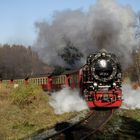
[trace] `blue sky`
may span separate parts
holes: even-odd
[[[82,8],[80,9],[87,10],[91,4],[92,5],[97,1],[95,0],[0,0],[0,43],[2,44],[6,43],[13,44],[13,43],[27,45],[32,45],[36,38],[36,35],[34,23],[37,21],[47,20],[50,21],[54,11],[61,11],[65,9],[77,9]],[[119,3],[124,5],[128,4],[131,5],[134,11],[140,11],[140,0],[115,0]]]

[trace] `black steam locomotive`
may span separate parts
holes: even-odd
[[[89,107],[118,107],[121,105],[122,101],[122,90],[121,92],[122,75],[121,66],[117,58],[114,54],[110,53],[109,53],[105,50],[101,50],[100,52],[92,54],[87,57],[87,63],[82,69],[81,83],[82,92],[84,95],[88,103]]]

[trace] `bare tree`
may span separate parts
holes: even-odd
[[[48,66],[42,62],[38,56],[37,52],[33,51],[31,47],[27,47],[20,45],[13,45],[11,46],[7,44],[4,44],[4,45],[0,47],[0,78],[6,79],[19,78],[24,78],[28,76],[39,75],[43,73],[48,73],[44,71],[44,67]]]
[[[61,57],[65,62],[68,66],[72,66],[75,67],[75,65],[76,65],[78,61],[80,61],[83,56],[83,55],[79,50],[79,49],[75,47],[73,43],[67,39],[64,39],[65,43],[66,41],[66,46],[62,49],[61,50],[58,55],[61,56]]]

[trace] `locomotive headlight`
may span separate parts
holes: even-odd
[[[113,86],[116,86],[116,84],[117,83],[113,82]]]
[[[94,87],[97,87],[98,84],[95,82],[93,83]]]
[[[107,61],[103,59],[99,61],[100,66],[104,68],[106,68],[107,64]]]
[[[107,55],[103,52],[102,55],[103,56]]]

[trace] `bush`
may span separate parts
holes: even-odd
[[[41,98],[41,94],[43,91],[41,87],[41,86],[36,85],[32,84],[28,84],[30,85],[18,85],[20,86],[13,90],[13,91],[11,95],[13,100],[13,103],[17,105],[23,105],[21,106],[25,105],[28,105],[34,101],[35,100],[39,100]]]

